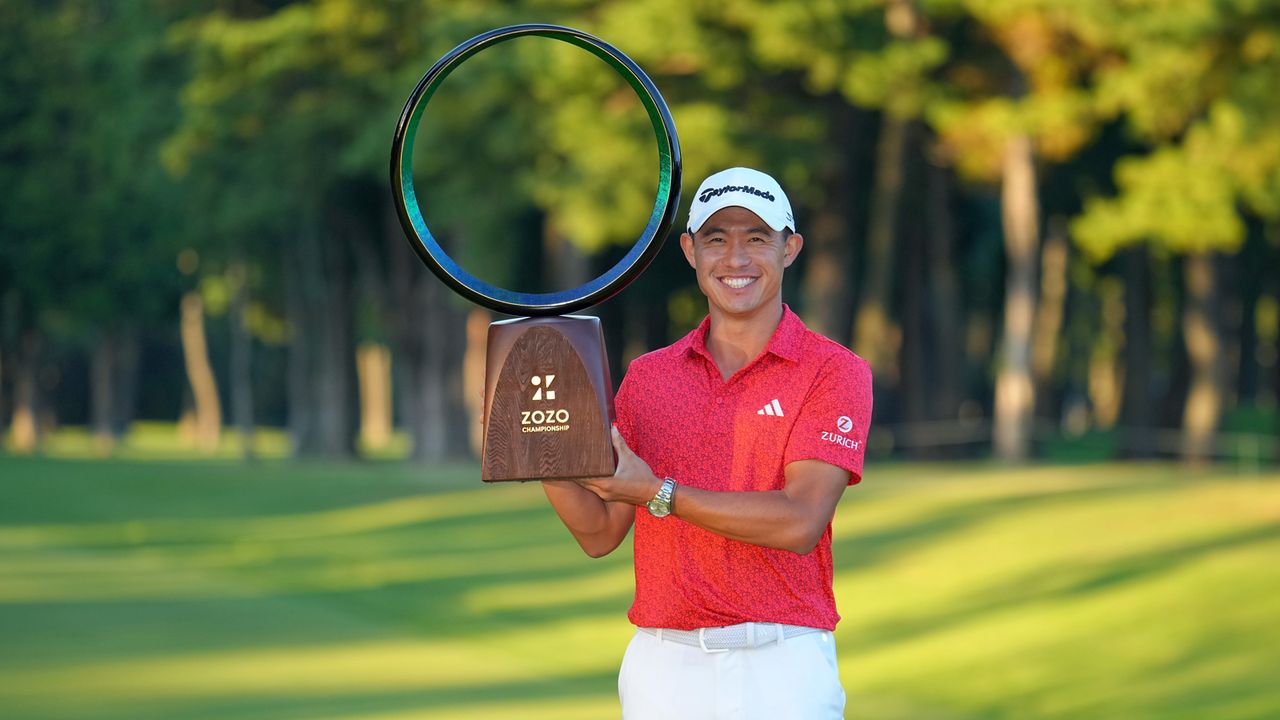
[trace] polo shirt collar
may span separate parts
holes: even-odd
[[[802,352],[802,341],[806,327],[797,315],[784,302],[783,314],[778,326],[763,352],[772,354],[789,361],[795,362],[800,359]],[[701,354],[714,363],[706,344],[706,340],[710,325],[710,318],[708,314],[696,329],[680,341],[684,352]]]

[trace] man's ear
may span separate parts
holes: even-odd
[[[691,234],[684,232],[680,238],[680,244],[686,258],[691,267],[696,268],[694,253],[694,240]]]
[[[784,244],[784,268],[789,267],[794,261],[802,249],[804,242],[803,237],[797,233],[792,233],[786,240]]]

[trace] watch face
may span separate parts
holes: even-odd
[[[676,485],[675,481],[670,478],[666,478],[657,494],[647,504],[647,508],[652,515],[660,518],[670,515],[672,511],[672,505],[673,495]]]

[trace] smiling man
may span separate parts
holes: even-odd
[[[638,628],[624,656],[618,683],[624,719],[842,718],[845,696],[839,680],[832,632],[838,620],[832,589],[831,521],[845,487],[860,481],[872,404],[870,371],[866,363],[847,349],[807,329],[781,299],[782,278],[803,247],[787,197],[775,179],[754,169],[732,168],[707,177],[695,195],[681,245],[708,303],[708,317],[681,341],[632,361],[617,395],[614,441],[619,460],[615,475],[573,483],[550,481],[543,486],[557,513],[587,554],[597,558],[616,549],[634,524],[636,596],[628,617]]]

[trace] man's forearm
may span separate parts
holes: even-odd
[[[681,485],[675,493],[674,515],[699,527],[731,539],[771,548],[786,550],[802,554],[810,552],[817,543],[830,520],[830,515],[812,506],[789,496],[787,491],[725,492],[709,491]]]
[[[675,492],[673,506],[676,517],[728,538],[763,546],[806,554],[816,545],[832,518],[837,504],[849,480],[849,472],[816,459],[791,462],[786,469],[786,481],[783,489],[772,491],[714,491],[679,485]],[[633,453],[615,430],[614,441],[619,460],[615,476],[584,481],[584,485],[601,499],[640,506],[652,498],[661,482],[646,463]]]
[[[608,503],[574,481],[557,481],[542,482],[545,494],[561,520],[586,553],[593,557],[599,557],[609,553],[620,544],[630,527],[634,512],[632,507],[615,503]]]

